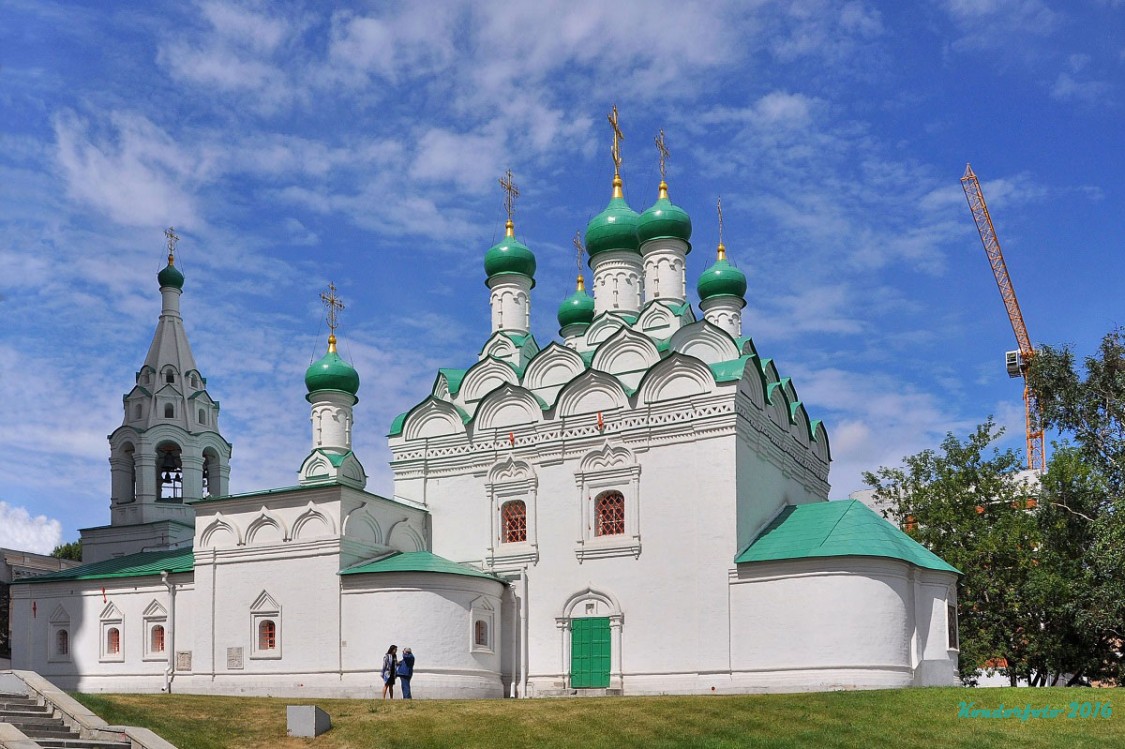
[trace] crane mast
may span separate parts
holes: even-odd
[[[1027,372],[1034,352],[1002,251],[977,177],[968,163],[961,183],[1015,335],[1019,351],[1008,352],[1006,357],[1009,376],[1024,378],[1025,425],[1026,429],[1026,454],[1029,469],[1042,471],[1045,467],[1044,433],[1042,429],[1037,396],[1027,383]]]

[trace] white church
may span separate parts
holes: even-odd
[[[124,400],[123,423],[109,436],[112,483],[109,525],[82,530],[83,566],[12,585],[13,668],[37,671],[67,690],[371,697],[380,691],[378,668],[388,644],[410,645],[418,658],[412,691],[420,698],[793,691],[955,684],[957,663],[956,571],[856,500],[827,502],[830,449],[824,424],[809,417],[794,385],[741,329],[747,277],[727,259],[720,235],[716,260],[697,281],[699,312],[688,301],[685,266],[692,226],[661,180],[654,205],[638,215],[624,200],[615,138],[612,198],[585,230],[593,296],[578,275],[577,290],[558,307],[559,339],[542,346],[529,334],[535,255],[515,237],[509,189],[507,235],[483,256],[493,323],[474,364],[438,370],[431,389],[389,427],[394,487],[385,497],[368,491],[361,459],[351,451],[353,430],[386,427],[352,423],[360,375],[336,353],[334,291],[326,295],[331,331],[327,353],[306,372],[313,441],[296,486],[229,495],[231,445],[220,434],[219,407],[191,353],[180,306],[185,280],[171,253],[158,278],[162,307],[152,344]]]

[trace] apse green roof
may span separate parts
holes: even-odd
[[[735,559],[736,564],[809,558],[844,557],[878,557],[902,560],[921,568],[961,574],[958,570],[919,544],[857,499],[787,506]]]
[[[426,551],[417,551],[413,552],[396,552],[384,557],[358,564],[343,570],[338,574],[345,575],[398,572],[450,574],[496,580],[496,577],[467,565],[459,564]]]
[[[194,567],[194,556],[192,547],[167,551],[145,552],[109,559],[49,574],[27,578],[19,582],[38,583],[61,581],[111,579],[158,575],[164,571],[171,573],[191,572]]]
[[[169,255],[168,265],[158,273],[158,281],[161,288],[166,287],[172,287],[182,290],[185,278],[182,272],[174,266],[171,255]]]

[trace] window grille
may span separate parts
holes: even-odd
[[[67,629],[61,629],[57,631],[56,648],[56,654],[60,656],[65,656],[69,655],[69,634]]]
[[[120,638],[120,630],[114,627],[107,630],[107,645],[106,650],[107,654],[112,655],[120,654],[121,649]]]
[[[489,647],[489,635],[487,622],[483,620],[477,620],[475,623],[475,645],[482,647]]]
[[[599,494],[595,501],[595,536],[623,535],[625,531],[624,495],[617,491],[610,491]]]
[[[150,648],[153,653],[160,653],[164,652],[165,646],[165,631],[163,625],[156,625],[152,627],[151,632]]]
[[[504,543],[527,542],[527,516],[525,503],[519,499],[505,503],[502,507],[502,538]]]
[[[276,625],[274,621],[270,620],[264,620],[259,623],[258,633],[259,639],[258,650],[272,650],[276,648]]]

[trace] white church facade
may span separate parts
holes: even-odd
[[[705,693],[895,687],[956,683],[956,571],[857,501],[827,502],[830,454],[826,429],[808,415],[795,387],[741,330],[747,279],[727,258],[720,238],[717,261],[698,280],[699,314],[688,301],[685,263],[692,223],[660,183],[657,202],[639,215],[626,204],[616,172],[610,204],[586,228],[593,296],[579,275],[576,292],[559,307],[560,339],[541,347],[529,333],[536,258],[515,236],[510,204],[506,236],[484,256],[493,327],[472,366],[439,370],[430,391],[390,426],[394,489],[387,498],[367,491],[364,468],[352,450],[353,418],[360,375],[336,354],[333,294],[329,294],[330,349],[306,373],[313,437],[297,486],[229,496],[231,446],[219,431],[219,408],[191,354],[179,307],[184,280],[171,255],[159,278],[162,309],[153,344],[124,401],[124,422],[110,437],[111,524],[83,531],[83,566],[13,585],[13,667],[38,671],[65,689],[368,697],[376,693],[381,656],[391,642],[412,647],[418,658],[413,686],[418,697],[545,696],[590,689],[622,694]]]

